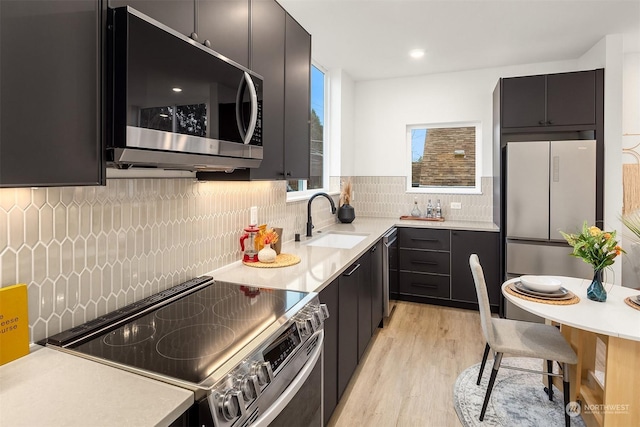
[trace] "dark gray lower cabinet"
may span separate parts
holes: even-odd
[[[490,303],[494,311],[498,311],[500,299],[499,247],[499,233],[486,231],[449,230],[422,228],[403,228],[399,228],[399,299],[473,309],[478,308],[475,286],[469,265],[469,257],[473,252],[478,255],[483,268],[489,292]]]
[[[469,256],[474,253],[478,255],[484,274],[487,285],[490,303],[495,308],[499,307],[501,283],[499,269],[499,234],[491,232],[451,230],[451,299],[477,304],[477,298],[475,286],[469,265]]]
[[[349,382],[375,330],[382,321],[382,241],[379,241],[350,266],[335,280],[319,293],[320,303],[327,304],[330,316],[324,323],[325,338],[324,349],[324,419],[326,425]]]
[[[358,261],[360,267],[358,279],[358,343],[358,362],[359,362],[372,336],[372,329],[371,325],[372,303],[373,293],[370,279],[371,265],[371,252],[367,251]]]
[[[338,348],[338,375],[337,379],[338,389],[338,399],[341,397],[358,363],[358,305],[359,279],[361,264],[357,262],[345,271],[339,278],[339,306],[338,313],[339,321]]]
[[[324,420],[326,425],[337,405],[338,399],[338,337],[339,331],[338,327],[339,321],[339,279],[335,279],[334,281],[319,293],[320,302],[327,305],[330,317],[324,321],[324,349],[323,353],[324,361]]]
[[[371,255],[371,287],[372,291],[371,310],[371,329],[372,335],[382,322],[383,314],[383,252],[382,248],[383,244],[382,239],[374,245],[370,251]]]

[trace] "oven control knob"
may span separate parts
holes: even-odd
[[[244,399],[247,403],[252,400],[256,398],[260,391],[260,388],[257,375],[253,374],[249,374],[251,375],[246,375],[240,379],[240,383],[239,385],[243,395]]]
[[[223,394],[220,400],[219,406],[221,412],[223,416],[227,421],[231,421],[243,414],[244,408],[244,403],[241,391],[236,389],[230,389]]]
[[[320,311],[319,307],[314,307],[312,315],[312,319],[314,327],[314,330],[318,330],[322,325],[324,318],[323,320],[322,314]]]
[[[274,379],[273,373],[270,362],[259,362],[253,365],[252,373],[257,377],[257,381],[260,386],[264,386],[270,383]]]
[[[323,321],[330,317],[328,308],[326,304],[320,304],[317,308],[317,312],[318,312],[320,316]]]
[[[312,324],[311,316],[306,315],[308,316],[301,317],[298,321],[297,319],[298,328],[302,337],[303,338],[313,333],[314,331],[313,322]]]

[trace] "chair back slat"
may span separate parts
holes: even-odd
[[[486,283],[482,267],[481,266],[477,254],[470,254],[469,262],[473,277],[477,294],[480,314],[481,326],[484,336],[489,346],[494,347],[495,341],[494,332],[491,317],[491,313]]]

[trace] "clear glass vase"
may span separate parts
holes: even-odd
[[[594,270],[594,274],[593,279],[591,284],[587,290],[587,297],[591,300],[599,302],[604,302],[607,298],[607,294],[606,290],[603,285],[603,280],[602,278],[603,274],[603,270]]]

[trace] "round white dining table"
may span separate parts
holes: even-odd
[[[608,294],[606,302],[598,302],[587,299],[587,290],[592,280],[560,276],[551,276],[561,281],[563,287],[572,292],[580,298],[579,303],[567,305],[557,305],[525,300],[506,291],[506,286],[519,280],[515,278],[502,283],[502,292],[507,300],[526,311],[559,324],[563,335],[571,345],[578,356],[578,364],[570,366],[571,394],[570,399],[580,401],[582,410],[581,414],[587,425],[597,425],[607,427],[624,427],[640,425],[640,310],[636,310],[625,303],[625,298],[639,295],[640,291],[615,285],[604,284]],[[598,357],[598,338],[605,343],[603,376],[600,380],[596,371],[601,369],[596,361]]]
[[[625,297],[640,295],[640,291],[616,285],[604,284],[608,294],[605,302],[592,301],[587,298],[587,289],[592,280],[561,276],[552,276],[562,282],[562,286],[577,295],[580,299],[579,303],[571,305],[555,305],[529,301],[513,295],[504,290],[507,285],[518,281],[518,278],[507,280],[502,286],[502,292],[507,300],[526,311],[544,318],[566,325],[592,332],[636,341],[640,341],[640,310],[635,310],[624,302]]]

